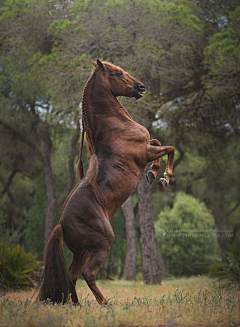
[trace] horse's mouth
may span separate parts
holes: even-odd
[[[140,91],[138,92],[134,95],[136,99],[138,99],[142,98],[142,97],[145,93],[145,91]]]
[[[132,88],[132,93],[135,98],[138,99],[142,98],[142,97],[146,91],[145,86],[145,85],[141,83],[137,83],[133,89]]]

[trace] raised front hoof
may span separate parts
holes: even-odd
[[[160,179],[157,183],[159,191],[163,191],[165,187],[169,186],[168,185],[167,180],[164,178],[160,178]]]
[[[149,184],[152,184],[154,182],[155,178],[154,174],[150,171],[148,171],[146,175],[146,178]]]

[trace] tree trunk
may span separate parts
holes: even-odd
[[[45,178],[45,182],[47,197],[47,207],[45,227],[44,242],[44,244],[46,244],[48,240],[54,224],[54,220],[56,216],[57,211],[56,200],[54,195],[53,180],[53,176],[51,162],[51,158],[52,144],[49,126],[46,122],[45,124],[43,124],[42,134],[43,148],[42,159],[44,170]]]
[[[26,134],[10,126],[1,120],[0,121],[0,125],[7,129],[13,136],[27,145],[32,149],[33,149],[41,161],[43,165],[44,170],[47,199],[47,207],[44,240],[44,244],[46,244],[53,228],[58,209],[65,199],[73,187],[75,179],[74,159],[78,153],[78,146],[77,146],[80,135],[80,123],[76,115],[76,123],[77,127],[71,140],[71,152],[69,156],[68,166],[69,176],[68,183],[57,199],[54,193],[54,186],[53,173],[51,163],[52,144],[51,137],[51,128],[46,121],[42,121],[36,113],[33,105],[31,108],[31,112],[35,115],[32,121],[32,116],[29,116],[29,120],[32,125],[30,126],[39,132],[38,137],[42,143],[41,147],[37,144]],[[3,194],[8,191],[14,176],[17,172],[16,169],[9,177],[7,183],[2,192]]]
[[[161,280],[163,271],[163,263],[162,258],[157,242],[155,234],[154,224],[154,220],[151,191],[150,185],[146,181],[146,173],[149,169],[149,164],[145,170],[139,182],[137,191],[138,193],[138,206],[140,227],[141,233],[142,255],[142,271],[144,282],[147,284],[161,284]]]
[[[124,273],[127,280],[135,280],[136,274],[136,244],[137,240],[135,227],[134,222],[134,213],[132,205],[132,196],[130,196],[127,200],[122,206],[123,213],[125,221],[126,238],[127,244],[127,255],[125,261],[125,266]]]
[[[54,185],[53,175],[51,163],[51,151],[52,147],[49,129],[47,125],[47,127],[43,134],[42,139],[44,143],[44,148],[42,156],[43,166],[44,164],[45,181],[47,197],[47,207],[45,228],[44,241],[44,245],[48,242],[51,232],[53,228],[58,209],[62,204],[65,199],[70,192],[73,187],[75,179],[74,159],[78,152],[78,146],[77,146],[80,135],[79,128],[79,123],[75,132],[72,138],[71,143],[71,153],[70,153],[68,166],[69,170],[69,179],[67,184],[65,188],[61,193],[58,198],[55,197],[53,185]]]

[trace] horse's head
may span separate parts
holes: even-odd
[[[110,89],[111,93],[115,96],[121,96],[134,97],[137,99],[141,98],[145,91],[145,86],[143,83],[136,79],[119,67],[112,64],[106,62],[102,62],[99,60],[97,60],[97,63],[92,62],[96,69],[101,76],[102,84],[104,83]]]

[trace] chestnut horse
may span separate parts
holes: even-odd
[[[110,223],[110,219],[116,211],[127,199],[133,193],[148,162],[153,162],[150,170],[146,176],[150,184],[155,178],[160,165],[160,158],[168,153],[168,160],[164,176],[160,181],[159,185],[167,185],[173,172],[174,149],[170,146],[161,146],[160,142],[155,139],[151,140],[147,129],[135,122],[121,103],[117,100],[116,96],[123,96],[141,98],[145,90],[145,85],[120,68],[112,64],[98,60],[86,85],[83,93],[82,108],[83,127],[86,134],[91,155],[89,167],[84,178],[82,173],[81,154],[79,164],[79,170],[81,179],[70,194],[63,207],[59,222],[52,232],[45,251],[45,267],[43,281],[39,295],[41,301],[49,299],[54,303],[65,302],[71,294],[73,303],[79,303],[75,288],[78,275],[81,273],[99,304],[107,304],[106,300],[96,285],[96,279],[99,268],[105,260],[114,239],[114,233]],[[62,247],[63,240],[73,253],[73,259],[68,271],[64,259]],[[81,145],[80,155],[83,150]]]

